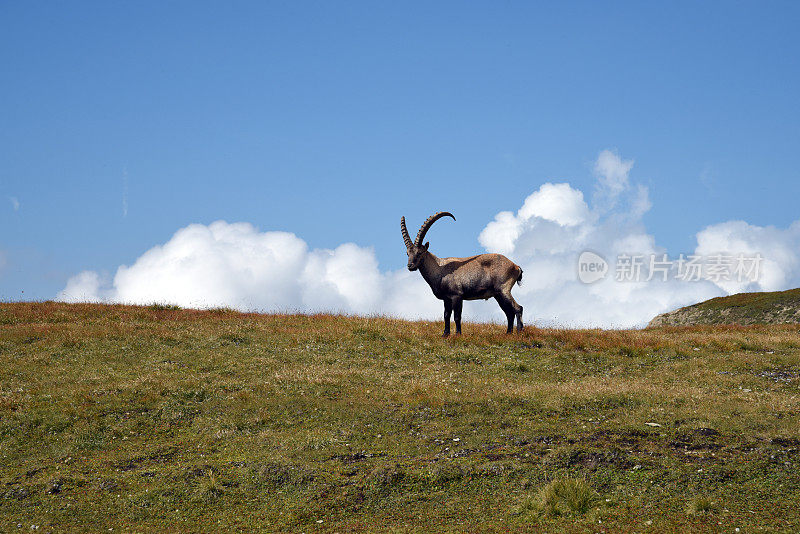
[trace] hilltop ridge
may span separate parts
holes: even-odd
[[[800,323],[800,288],[783,291],[743,293],[715,298],[656,316],[647,327],[735,324],[741,325],[762,324],[793,324]]]

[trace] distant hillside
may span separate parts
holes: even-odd
[[[665,326],[681,326],[711,324],[775,324],[800,323],[800,289],[793,289],[788,291],[744,293],[713,299],[656,316],[649,324],[648,327]]]

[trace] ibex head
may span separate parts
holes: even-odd
[[[429,244],[427,241],[424,245],[422,243],[427,232],[435,221],[442,217],[449,216],[455,220],[455,218],[450,212],[438,212],[427,219],[422,225],[417,235],[416,239],[412,242],[408,233],[405,222],[405,218],[401,216],[401,229],[404,241],[407,249],[408,259],[408,266],[409,271],[414,271],[418,269],[424,257],[428,250]]]

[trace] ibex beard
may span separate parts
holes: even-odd
[[[450,212],[438,212],[427,219],[422,225],[413,243],[407,231],[404,217],[401,217],[401,230],[407,250],[409,271],[419,270],[437,298],[444,302],[444,337],[450,335],[450,317],[453,313],[457,334],[461,334],[461,313],[464,300],[476,300],[494,297],[507,317],[508,323],[507,333],[513,333],[515,317],[517,324],[517,331],[521,331],[523,327],[522,317],[523,307],[514,300],[511,291],[515,283],[521,283],[523,270],[519,266],[501,254],[484,254],[461,258],[439,258],[429,251],[429,243],[423,241],[428,230],[440,218],[447,216],[456,219]]]

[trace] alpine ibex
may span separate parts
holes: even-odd
[[[450,316],[453,311],[457,334],[461,333],[461,316],[463,301],[495,298],[506,315],[508,322],[508,333],[513,332],[514,320],[516,316],[518,332],[523,329],[522,317],[523,307],[514,300],[510,292],[514,284],[521,282],[523,270],[502,254],[483,254],[465,258],[439,258],[428,251],[429,243],[422,244],[426,234],[435,221],[445,216],[455,218],[450,212],[438,212],[427,219],[421,226],[414,242],[410,239],[403,216],[401,220],[401,230],[407,250],[409,271],[419,270],[437,298],[444,301],[444,337],[450,334]]]

